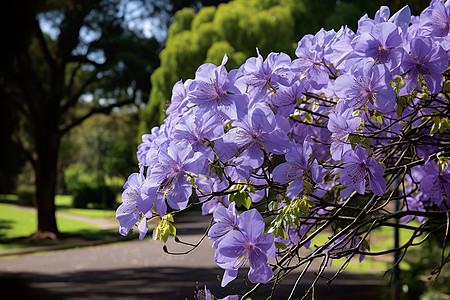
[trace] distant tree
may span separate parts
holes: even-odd
[[[158,54],[165,40],[164,32],[171,20],[174,10],[185,5],[197,7],[202,5],[202,1],[138,1],[104,0],[22,1],[6,1],[2,6],[2,35],[5,53],[1,56],[0,83],[0,97],[4,114],[18,114],[19,121],[14,132],[8,132],[7,143],[12,143],[12,134],[34,169],[36,181],[36,201],[38,216],[38,225],[36,237],[47,236],[57,237],[59,232],[56,224],[54,198],[57,175],[57,160],[62,136],[95,114],[108,113],[115,108],[147,101],[150,88],[149,76],[159,64]],[[142,20],[147,17],[152,20],[153,31],[161,34],[145,39],[144,33],[146,29]]]

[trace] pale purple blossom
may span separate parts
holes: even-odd
[[[222,139],[218,139],[215,144],[215,150],[220,159],[224,160],[228,160],[239,151],[240,155],[236,159],[235,164],[238,165],[250,166],[254,169],[260,167],[264,160],[264,151],[270,152],[276,154],[282,154],[285,152],[288,139],[287,134],[282,128],[284,128],[283,124],[280,126],[282,120],[278,119],[269,108],[262,106],[251,109],[248,114],[241,119],[231,122],[232,128],[226,133]]]
[[[180,141],[173,141],[169,144],[165,144],[158,154],[158,162],[151,170],[146,182],[148,182],[143,193],[147,194],[149,203],[154,203],[157,199],[158,192],[162,192],[166,195],[169,206],[175,209],[181,209],[185,208],[192,193],[192,184],[186,179],[186,175],[191,176],[203,173],[207,166],[205,157],[199,152],[194,152],[188,141],[184,140]]]
[[[347,105],[349,107],[360,108],[365,105],[372,109],[385,113],[393,112],[397,105],[395,101],[396,95],[390,83],[390,76],[389,71],[384,65],[378,64],[374,65],[374,61],[371,59],[367,59],[360,67],[356,68],[351,72],[338,77],[335,82],[334,90],[336,94],[340,99],[348,102]]]
[[[361,124],[362,118],[358,116],[353,116],[353,108],[341,109],[337,108],[344,106],[344,101],[342,101],[337,104],[336,112],[328,115],[329,119],[327,125],[328,130],[332,133],[331,138],[331,143],[330,152],[334,160],[340,160],[342,156],[346,151],[351,149],[351,145],[348,139],[350,134],[357,133],[357,129]]]
[[[139,208],[138,209],[137,202],[141,197],[140,193],[140,189],[142,185],[144,178],[141,173],[134,173],[129,176],[127,181],[124,186],[124,190],[122,194],[122,204],[117,208],[116,213],[116,218],[120,223],[119,233],[124,236],[128,235],[131,228],[139,221],[138,229],[140,236],[140,241],[144,238],[148,230],[148,225],[146,220]]]
[[[195,80],[193,81],[187,96],[189,101],[193,104],[197,105],[202,110],[206,112],[211,110],[219,113],[224,119],[235,119],[245,114],[248,101],[247,97],[241,93],[241,92],[235,84],[235,79],[236,71],[231,71],[229,74],[224,66],[228,58],[225,56],[220,66],[216,66],[212,64],[204,64],[196,70]]]
[[[303,177],[309,173],[310,173],[311,179],[316,183],[320,183],[322,180],[322,167],[318,165],[318,163],[316,159],[311,158],[312,150],[309,142],[305,140],[302,145],[292,142],[290,143],[285,156],[286,162],[275,167],[273,171],[273,180],[283,184],[290,183],[286,193],[292,199],[298,196],[303,191]]]
[[[412,172],[413,177],[415,181],[419,182],[419,189],[427,198],[432,200],[441,210],[448,210],[450,207],[450,167],[447,166],[441,174],[438,166],[436,162],[432,160],[428,160],[426,164],[422,166],[418,166],[413,168],[414,172]],[[447,201],[445,203],[443,195],[445,193]]]
[[[250,268],[248,275],[249,281],[253,283],[266,283],[273,277],[273,272],[269,264],[268,258],[275,258],[275,252],[274,235],[271,233],[264,233],[265,224],[263,218],[255,208],[242,213],[239,217],[239,230],[234,230],[230,231],[222,238],[217,246],[215,260],[218,265],[225,270],[222,282],[222,287],[226,286],[228,283],[236,278],[238,273],[238,269],[248,261]]]
[[[405,86],[402,91],[403,94],[407,94],[418,88],[419,74],[421,74],[425,80],[428,91],[431,94],[435,94],[441,91],[443,83],[443,72],[447,69],[449,60],[445,51],[430,38],[424,37],[416,37],[410,41],[410,55],[405,56],[402,66],[403,72],[406,73],[404,78]]]
[[[383,166],[372,157],[369,157],[366,149],[359,144],[357,144],[354,150],[349,150],[344,153],[341,159],[343,163],[343,171],[342,171],[339,179],[340,183],[349,187],[341,192],[341,197],[346,198],[355,190],[358,194],[364,194],[366,189],[366,179],[368,176],[370,188],[376,195],[380,196],[384,194],[386,190],[386,182],[383,176],[385,171]]]

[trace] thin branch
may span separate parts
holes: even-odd
[[[111,104],[107,106],[95,108],[93,109],[88,113],[74,121],[70,124],[68,125],[64,128],[60,130],[60,134],[62,135],[66,133],[83,122],[87,119],[96,114],[102,113],[104,114],[108,114],[113,108],[120,107],[130,104],[133,104],[135,100],[136,94],[136,89],[135,89],[131,98],[120,102]]]
[[[85,91],[87,87],[88,86],[95,80],[99,70],[98,70],[92,74],[81,86],[76,93],[75,93],[71,96],[69,98],[65,104],[61,107],[61,113],[65,113],[68,109],[76,104],[80,97]]]

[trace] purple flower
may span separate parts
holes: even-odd
[[[424,203],[425,198],[422,193],[420,193],[414,197],[408,197],[406,198],[406,202],[403,207],[403,211],[420,212],[424,212],[426,211]],[[407,223],[414,219],[414,215],[407,215],[398,220],[402,223]],[[417,216],[417,220],[422,223],[424,222],[425,218],[424,216]]]
[[[409,26],[409,25],[411,22],[411,11],[408,5],[407,5],[398,11],[393,15],[391,17],[389,20],[391,22],[400,27],[402,27]]]
[[[233,201],[227,208],[223,206],[218,206],[216,210],[214,211],[213,215],[215,224],[211,226],[210,230],[208,232],[208,237],[214,241],[213,248],[217,248],[217,246],[221,239],[228,233],[233,230],[238,230],[238,214]]]
[[[220,196],[216,196],[214,197],[210,200],[202,204],[202,215],[207,215],[215,212],[218,207],[222,206],[226,207],[229,206],[230,202],[228,201],[228,197],[227,195],[224,195]]]
[[[324,55],[324,50],[321,45],[317,44],[317,37],[310,35],[305,35],[299,42],[295,53],[298,58],[292,62],[292,69],[294,72],[298,72],[305,75],[307,80],[310,82],[312,87],[316,89],[319,89],[326,85],[329,80],[329,73],[326,67],[323,63]]]
[[[357,144],[354,150],[349,150],[344,153],[341,159],[343,163],[343,170],[341,173],[339,180],[341,184],[348,186],[349,187],[341,192],[341,197],[345,198],[349,196],[354,189],[360,194],[364,194],[366,187],[366,178],[368,175],[370,188],[376,195],[381,196],[386,192],[386,183],[384,177],[384,167],[372,157],[368,157],[367,150],[359,144]]]
[[[428,8],[423,11],[420,16],[420,22],[421,20],[420,29],[420,33],[427,36],[434,37],[443,37],[448,35],[450,26],[450,5],[441,0],[433,0]]]
[[[420,191],[427,197],[433,201],[442,210],[448,210],[450,206],[450,167],[447,166],[441,173],[437,164],[435,161],[430,160],[423,166],[418,166],[414,168],[412,173],[414,180],[420,182],[419,187]],[[444,191],[447,199],[447,203],[442,202],[444,200],[443,196]]]
[[[291,78],[288,77],[291,60],[287,54],[283,53],[270,53],[264,61],[263,58],[260,54],[257,48],[257,57],[252,57],[247,60],[242,67],[243,69],[244,76],[239,79],[240,81],[244,81],[244,83],[257,91],[266,89],[270,86],[276,88],[279,84],[284,85],[290,85]]]
[[[354,52],[349,57],[348,63],[355,64],[355,60],[357,61],[361,59],[372,58],[378,64],[386,65],[390,72],[395,74],[402,61],[402,56],[404,55],[404,51],[401,47],[403,41],[400,35],[399,28],[394,24],[390,22],[382,22],[371,27],[370,32],[362,32],[354,41]]]
[[[193,110],[183,116],[175,126],[174,134],[174,138],[178,140],[188,140],[194,150],[203,153],[209,160],[214,160],[214,154],[210,146],[210,142],[221,137],[224,133],[223,124],[219,116],[215,112],[211,111],[204,113],[194,108]]]
[[[214,300],[214,298],[212,294],[209,289],[208,289],[205,284],[204,289],[198,289],[198,290],[194,292],[196,297],[194,298],[197,300]]]
[[[352,116],[353,108],[348,108],[341,112],[340,108],[344,106],[345,102],[341,101],[337,104],[336,113],[329,114],[329,118],[328,122],[327,127],[332,134],[331,138],[331,142],[330,153],[332,154],[332,158],[337,161],[341,159],[343,153],[351,149],[351,145],[348,140],[349,134],[357,132],[357,128],[361,125],[362,119],[358,116]]]
[[[222,282],[222,288],[237,277],[238,269],[248,260],[250,267],[248,275],[250,282],[255,283],[266,283],[272,278],[273,272],[269,264],[268,258],[275,258],[275,252],[274,235],[271,233],[264,234],[265,223],[262,217],[256,209],[243,212],[239,217],[239,230],[233,230],[228,232],[219,243],[216,251],[215,260],[221,268],[225,269],[224,276]]]
[[[295,83],[289,86],[280,86],[277,90],[272,99],[272,103],[278,108],[278,114],[279,114],[287,118],[289,115],[293,113],[297,104],[298,99],[303,97],[303,92],[305,91],[304,84],[305,81],[296,81]]]
[[[167,196],[167,203],[174,209],[181,209],[185,208],[192,193],[192,184],[186,179],[186,175],[191,176],[200,174],[205,171],[205,167],[207,166],[205,157],[199,152],[194,152],[188,141],[184,140],[182,141],[173,141],[169,144],[164,144],[158,154],[158,163],[151,169],[143,188],[143,193],[147,195],[146,203],[154,203],[157,199],[158,194],[163,193]],[[151,205],[148,205],[146,210],[149,210]]]
[[[184,85],[181,79],[180,81],[176,82],[172,90],[172,95],[169,107],[165,110],[167,115],[178,114],[183,114],[187,109],[185,102],[187,95],[187,89],[189,85],[190,85],[192,81],[188,80]]]
[[[208,289],[205,284],[204,289],[200,289],[195,292],[196,300],[215,300],[213,299],[222,300],[239,300],[239,296],[235,295],[230,295],[223,298],[218,299],[213,296],[209,289]]]
[[[411,54],[404,57],[404,61],[402,65],[403,71],[406,74],[404,78],[405,86],[402,94],[407,94],[413,91],[418,86],[419,74],[422,74],[427,84],[428,93],[435,94],[441,91],[443,83],[443,72],[448,68],[448,57],[445,51],[430,38],[422,37],[417,37],[410,41],[410,48]]]
[[[384,113],[394,112],[396,105],[395,101],[396,95],[390,83],[390,79],[389,72],[384,65],[374,65],[373,60],[368,59],[362,64],[361,68],[356,68],[352,73],[342,75],[336,79],[334,89],[337,96],[342,100],[348,101],[348,107],[360,108],[366,104],[370,109],[374,109]]]
[[[140,221],[138,228],[140,235],[140,241],[144,238],[148,230],[148,225],[146,221],[145,216],[143,219],[143,214],[139,209],[136,203],[140,197],[140,188],[143,182],[144,178],[142,174],[136,173],[132,173],[129,177],[127,181],[124,186],[124,191],[122,194],[122,204],[117,208],[116,213],[116,218],[120,223],[119,233],[124,236],[128,235],[129,231],[136,223]]]
[[[276,166],[273,171],[273,178],[274,180],[283,184],[291,183],[287,190],[287,196],[292,199],[298,196],[303,189],[303,176],[310,172],[312,180],[317,183],[322,182],[322,169],[318,164],[317,160],[311,158],[312,150],[309,142],[305,140],[302,146],[294,142],[290,142],[285,158],[287,162]]]
[[[239,151],[240,154],[235,163],[236,165],[241,164],[244,166],[249,166],[255,169],[262,165],[264,158],[263,150],[276,154],[280,154],[284,153],[288,139],[287,134],[283,129],[285,124],[280,125],[283,121],[277,118],[269,108],[261,106],[252,109],[245,117],[240,120],[232,121],[231,123],[233,127],[224,135],[223,139],[218,139],[215,144],[215,150],[220,159],[224,160],[228,160]]]
[[[197,69],[195,79],[192,84],[191,89],[188,93],[188,97],[190,102],[197,105],[204,111],[217,111],[224,119],[236,119],[242,115],[245,114],[248,100],[234,84],[236,72],[232,70],[229,75],[224,65],[228,58],[225,56],[221,65],[217,67],[212,64],[204,64]]]

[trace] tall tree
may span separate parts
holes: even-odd
[[[35,172],[38,225],[36,237],[47,236],[58,237],[59,232],[56,224],[54,199],[57,174],[57,158],[62,136],[91,116],[100,113],[108,113],[117,107],[134,104],[140,99],[146,102],[150,88],[148,76],[159,63],[158,55],[165,38],[164,34],[150,38],[144,36],[146,28],[143,24],[163,32],[170,22],[174,9],[181,5],[178,1],[138,1],[104,0],[20,1],[5,2],[2,12],[2,35],[8,44],[1,58],[0,85],[0,99],[9,105],[0,106],[20,115],[20,120],[13,138],[19,142],[24,153],[33,166]],[[139,21],[146,17],[152,17],[154,22],[146,23]],[[202,1],[187,1],[187,5],[193,5]]]

